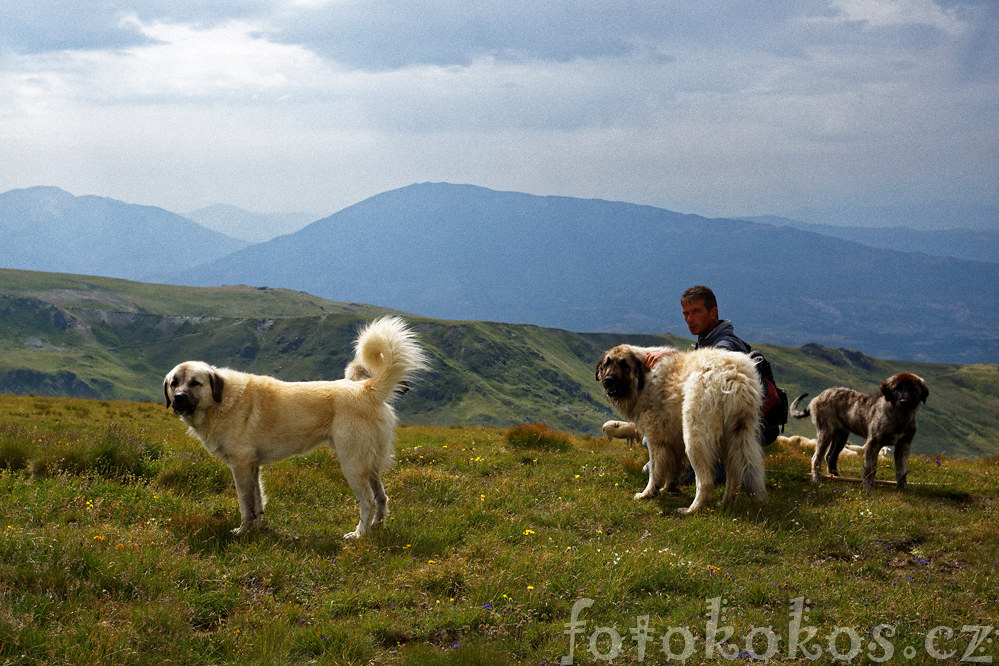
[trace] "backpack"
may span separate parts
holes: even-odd
[[[789,404],[786,390],[776,385],[770,363],[759,351],[754,350],[749,354],[755,363],[756,369],[764,389],[764,399],[761,418],[763,425],[763,442],[764,446],[774,442],[779,434],[783,432],[789,413]]]

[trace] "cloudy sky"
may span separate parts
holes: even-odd
[[[416,182],[445,181],[533,193],[622,200],[706,215],[792,214],[803,209],[928,204],[941,200],[984,206],[999,206],[999,3],[994,0],[667,0],[501,0],[289,0],[154,0],[144,1],[0,0],[0,191],[37,185],[55,185],[78,195],[93,194],[185,212],[217,202],[268,213],[302,211],[324,216],[372,195]]]

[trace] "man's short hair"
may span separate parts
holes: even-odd
[[[702,301],[707,309],[710,310],[717,307],[717,301],[713,292],[709,287],[701,285],[697,285],[686,290],[681,297],[681,304],[686,305],[694,301]]]

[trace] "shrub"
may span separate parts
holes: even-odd
[[[508,429],[505,438],[508,445],[515,449],[530,449],[561,452],[565,452],[571,449],[571,441],[568,436],[553,430],[544,424],[524,424]]]

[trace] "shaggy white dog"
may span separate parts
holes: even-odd
[[[645,364],[647,353],[664,349],[622,345],[605,352],[597,367],[596,375],[611,402],[616,405],[624,417],[634,422],[649,443],[650,459],[649,482],[644,491],[636,495],[636,499],[652,498],[661,489],[671,489],[676,486],[684,469],[685,454],[696,476],[696,494],[692,504],[681,513],[691,513],[704,507],[713,488],[715,467],[720,460],[726,471],[726,486],[722,506],[731,506],[741,486],[750,496],[765,497],[765,475],[759,436],[762,388],[753,362],[747,354],[711,348],[682,353],[671,349],[650,371]]]

